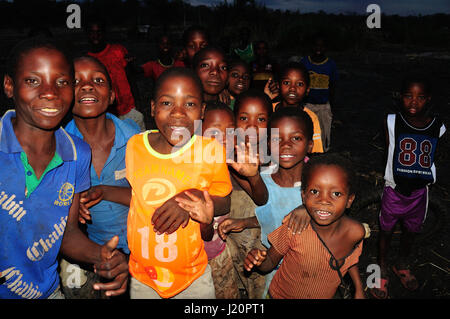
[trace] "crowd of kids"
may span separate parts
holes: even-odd
[[[72,57],[51,38],[44,36],[34,36],[22,41],[11,51],[3,81],[5,95],[14,102],[14,108],[2,115],[0,122],[0,202],[2,210],[0,214],[0,298],[116,298],[121,295],[133,299],[232,299],[245,298],[300,299],[333,298],[341,288],[346,274],[351,278],[354,298],[367,298],[358,266],[364,240],[369,234],[366,226],[345,214],[356,198],[356,177],[350,161],[330,151],[332,112],[338,74],[335,62],[326,55],[326,39],[321,35],[314,38],[311,54],[296,62],[278,61],[269,56],[267,41],[251,42],[250,29],[243,28],[236,47],[228,52],[214,43],[205,28],[193,25],[184,31],[181,50],[174,52],[169,34],[159,36],[157,57],[138,66],[123,45],[106,42],[105,27],[100,21],[91,21],[86,27],[90,46],[83,55]],[[386,151],[385,187],[381,200],[379,254],[381,273],[380,285],[369,290],[373,298],[389,298],[389,268],[400,278],[402,285],[409,290],[418,289],[419,282],[410,269],[414,237],[420,232],[427,212],[428,186],[436,181],[435,157],[437,148],[446,128],[430,107],[431,85],[423,76],[406,77],[401,87],[401,102],[397,113],[386,116]],[[130,72],[150,78],[154,84],[150,105],[138,110]],[[394,226],[400,222],[404,228],[398,261],[389,267],[387,257]],[[151,125],[145,122],[143,112],[152,119]]]

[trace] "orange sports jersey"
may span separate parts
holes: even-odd
[[[321,135],[321,129],[318,117],[313,111],[306,107],[302,108],[310,117],[313,123],[313,143],[314,141],[312,152],[310,153],[324,153],[323,146]],[[273,103],[273,109],[275,112],[276,106],[277,108],[278,103]]]
[[[192,282],[203,274],[208,262],[200,230],[200,224],[191,219],[185,228],[179,228],[175,233],[158,235],[154,231],[151,222],[152,215],[157,208],[180,192],[194,188],[208,191],[210,195],[225,196],[231,192],[232,187],[226,162],[224,148],[216,140],[194,135],[191,140],[176,152],[169,154],[160,154],[151,147],[148,141],[148,134],[155,134],[155,131],[147,131],[132,137],[128,142],[126,153],[126,176],[132,188],[132,195],[128,219],[128,241],[130,252],[129,270],[133,277],[151,287],[163,298],[170,298],[187,288]]]

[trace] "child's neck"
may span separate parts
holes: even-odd
[[[148,134],[148,141],[151,147],[157,152],[161,154],[170,154],[175,152],[182,148],[184,146],[192,139],[192,135],[190,140],[185,143],[181,145],[178,144],[174,145],[170,144],[166,138],[159,132],[155,132],[157,133]]]
[[[420,116],[410,116],[404,113],[402,113],[403,118],[411,125],[414,127],[419,128],[423,128],[429,125],[432,120],[432,117],[431,117],[426,114],[424,114]]]
[[[303,99],[302,97],[302,100],[297,103],[298,104],[293,105],[286,103],[287,102],[283,100],[280,102],[280,106],[283,107],[297,107],[303,110],[304,106]]]
[[[325,240],[332,237],[338,233],[341,229],[343,218],[346,218],[343,214],[341,218],[340,218],[334,222],[328,225],[319,225],[313,220],[315,219],[311,219],[311,225],[316,232],[318,233],[321,238]]]
[[[171,66],[173,63],[174,62],[172,56],[168,54],[161,54],[158,59],[160,63],[161,63],[165,66]]]
[[[98,141],[103,140],[112,134],[108,129],[108,121],[105,112],[99,116],[94,118],[90,118],[86,119],[74,116],[75,123],[80,132],[86,140],[96,140]]]
[[[316,63],[321,63],[325,61],[327,57],[324,55],[311,55],[310,57],[311,61],[315,62]]]
[[[281,187],[294,187],[296,183],[301,182],[301,178],[303,167],[304,162],[302,162],[288,169],[282,168],[282,167],[278,165],[278,170],[274,173],[271,176],[275,183]]]
[[[205,102],[208,101],[218,101],[219,99],[219,95],[212,95],[205,92],[204,91],[203,98]]]

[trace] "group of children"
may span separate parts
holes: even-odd
[[[315,53],[302,62],[290,62],[281,67],[278,74],[268,77],[264,88],[252,88],[252,69],[248,63],[236,57],[231,58],[219,47],[213,46],[203,28],[190,28],[184,37],[184,61],[178,66],[166,57],[164,44],[158,62],[165,70],[146,64],[142,66],[144,73],[154,77],[155,83],[149,112],[156,126],[144,131],[130,118],[120,119],[107,111],[117,97],[111,72],[92,54],[71,59],[59,48],[46,39],[30,39],[18,45],[11,54],[4,80],[5,94],[14,100],[15,108],[3,115],[0,125],[0,154],[3,165],[0,176],[1,195],[0,236],[4,244],[0,250],[0,298],[71,298],[84,289],[82,298],[120,295],[127,291],[131,299],[150,298],[241,298],[244,290],[248,298],[334,298],[347,272],[353,281],[355,298],[365,298],[364,287],[359,273],[358,262],[367,232],[363,225],[345,214],[355,199],[355,173],[350,162],[339,155],[325,152],[330,148],[331,104],[336,73],[334,63],[323,54],[323,39],[319,39]],[[388,298],[386,254],[393,228],[400,219],[405,226],[405,249],[410,247],[414,234],[419,233],[426,211],[427,185],[435,181],[434,157],[436,146],[446,127],[429,111],[430,87],[423,78],[407,79],[402,88],[402,104],[398,114],[387,116],[388,159],[380,220],[382,231],[380,243],[381,286],[371,292],[377,298]],[[407,289],[417,289],[417,282],[404,261],[393,268]],[[72,121],[63,128],[59,124],[73,104]],[[307,63],[332,71],[323,73],[306,67]],[[76,268],[80,277],[74,286],[72,271]]]

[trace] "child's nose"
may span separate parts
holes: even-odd
[[[41,97],[39,98],[52,99],[53,99],[57,97],[58,93],[57,93],[58,91],[55,84],[45,84],[42,86],[42,90],[39,96]]]

